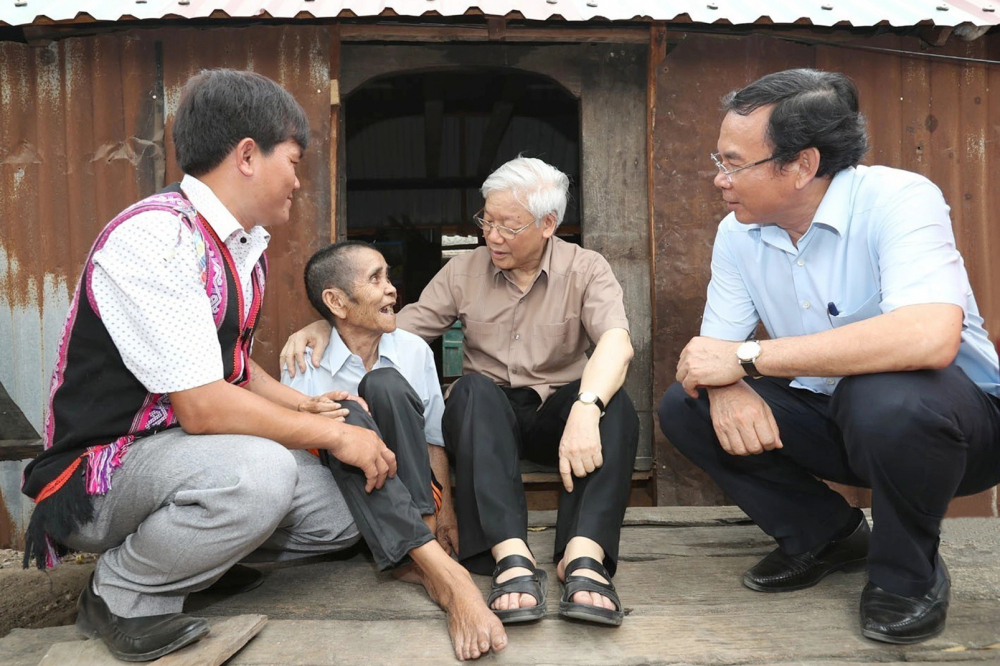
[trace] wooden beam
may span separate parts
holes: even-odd
[[[518,77],[507,77],[501,96],[494,104],[492,112],[482,139],[477,170],[477,176],[482,180],[489,174],[492,165],[496,159],[499,147],[509,125],[515,103],[523,94],[524,88],[522,79]]]
[[[584,43],[648,43],[649,31],[647,27],[595,28],[528,28],[505,25],[501,35],[496,25],[492,31],[489,23],[479,26],[430,26],[340,23],[342,41],[451,42],[491,41],[493,34],[505,42]]]
[[[505,41],[506,37],[506,20],[502,18],[487,18],[487,32],[490,41]]]
[[[429,76],[424,79],[424,126],[425,160],[426,178],[435,179],[439,176],[443,133],[443,115],[444,107],[443,92],[440,80],[434,76]]]
[[[477,176],[471,177],[401,178],[382,178],[350,179],[347,184],[347,189],[351,191],[417,190],[448,189],[477,189],[482,183],[482,179]]]

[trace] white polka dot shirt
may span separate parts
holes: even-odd
[[[200,258],[193,235],[178,215],[161,211],[151,211],[136,215],[117,227],[94,257],[92,288],[100,317],[128,368],[150,393],[167,393],[195,388],[224,378],[222,356],[211,305],[201,278]],[[186,175],[181,183],[182,191],[226,245],[235,263],[244,294],[244,317],[248,314],[252,292],[252,270],[266,248],[271,234],[258,225],[246,232],[209,187],[192,176]]]

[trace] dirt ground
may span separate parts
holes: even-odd
[[[76,614],[76,602],[80,592],[93,570],[95,558],[92,554],[66,557],[61,565],[45,573],[33,567],[26,570],[22,568],[23,553],[15,550],[0,549],[0,637],[6,636],[13,628],[40,628],[64,625],[74,623]]]

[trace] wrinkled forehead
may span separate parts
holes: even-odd
[[[530,215],[530,213],[512,190],[494,190],[488,194],[485,200],[484,210],[484,214],[491,219],[509,219],[524,215]]]
[[[356,279],[363,280],[372,274],[387,267],[387,264],[382,254],[377,250],[361,246],[358,246],[351,249],[347,257],[353,266]]]

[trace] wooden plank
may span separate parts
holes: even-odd
[[[267,622],[266,615],[253,614],[215,620],[211,626],[211,631],[206,637],[187,647],[149,663],[153,666],[220,666],[261,631]],[[122,663],[111,654],[102,640],[74,641],[54,643],[37,666],[115,666]]]
[[[0,461],[22,460],[33,458],[43,451],[44,445],[41,439],[33,438],[35,439],[0,439]]]
[[[557,619],[559,587],[550,558],[555,530],[529,531],[529,542],[549,576],[549,613],[540,623],[506,627],[511,644],[496,662],[508,665],[575,664],[626,666],[637,664],[836,664],[972,662],[997,663],[1000,646],[1000,567],[994,555],[1000,547],[1000,534],[993,519],[945,520],[940,551],[950,567],[953,585],[948,625],[943,635],[915,646],[891,646],[863,639],[858,629],[857,604],[865,574],[833,574],[812,589],[782,594],[761,594],[742,588],[739,575],[772,548],[769,540],[754,525],[704,525],[676,528],[647,525],[623,528],[621,563],[615,581],[628,614],[621,629],[610,629]],[[187,611],[220,618],[264,609],[272,619],[257,638],[226,662],[231,666],[342,664],[362,663],[374,666],[405,663],[417,666],[445,663],[451,660],[446,617],[419,586],[406,584],[376,572],[370,560],[358,555],[343,561],[315,557],[306,564],[275,565],[262,586],[245,594],[211,600],[211,605]],[[27,631],[18,629],[0,640],[0,662],[7,666],[35,666],[55,642],[74,641],[72,626]],[[650,518],[682,515],[674,508],[643,510]],[[488,589],[489,577],[473,576],[482,591]],[[696,509],[711,516],[722,509]],[[78,647],[100,641],[75,641]]]
[[[431,26],[339,23],[343,41],[442,42],[481,42],[490,41],[492,36],[503,34],[503,42],[517,42],[614,43],[642,44],[648,42],[648,31],[645,27],[629,28],[528,28],[506,25],[502,33],[488,22],[481,26]]]
[[[228,618],[212,625],[210,633],[198,642],[179,651],[152,662],[154,666],[220,666],[244,646],[265,627],[268,621],[267,615],[253,614]]]
[[[0,383],[0,456],[3,456],[3,449],[24,446],[16,442],[28,443],[39,440],[39,435],[24,415],[20,408],[7,392],[2,383]],[[16,458],[0,457],[0,459],[18,459]]]

